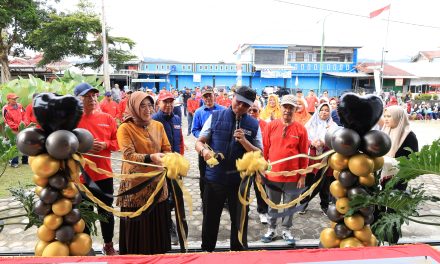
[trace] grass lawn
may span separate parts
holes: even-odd
[[[0,178],[0,198],[6,198],[12,196],[8,190],[9,187],[14,186],[18,186],[19,183],[23,185],[33,184],[32,178],[33,174],[31,170],[29,165],[22,165],[21,162],[18,168],[13,168],[8,165],[4,174]],[[4,163],[0,163],[0,174],[2,170],[3,172]]]

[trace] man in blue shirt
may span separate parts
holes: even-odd
[[[209,144],[216,153],[221,153],[225,156],[223,160],[219,160],[219,164],[213,167],[207,167],[205,176],[203,205],[202,243],[201,248],[205,251],[212,252],[215,248],[218,234],[221,215],[225,201],[228,200],[228,207],[231,221],[230,248],[232,251],[247,250],[247,224],[248,218],[247,213],[250,208],[246,207],[246,214],[242,220],[244,224],[241,244],[238,239],[238,230],[240,225],[238,215],[240,215],[238,194],[241,180],[239,173],[236,168],[236,160],[243,157],[246,152],[255,151],[261,151],[263,147],[261,132],[258,121],[246,113],[255,100],[256,96],[256,91],[246,86],[242,86],[237,88],[230,107],[219,111],[214,111],[205,123],[197,141],[195,149],[204,160],[208,160],[212,157],[210,151],[206,149],[205,144]]]
[[[194,114],[192,126],[192,134],[198,139],[201,129],[202,131],[203,126],[206,121],[211,115],[213,111],[226,109],[224,107],[216,104],[214,98],[214,92],[211,86],[205,86],[202,92],[202,98],[204,105],[197,109]],[[201,198],[203,203],[204,182],[206,165],[205,159],[199,156],[199,167],[200,177],[199,182]]]

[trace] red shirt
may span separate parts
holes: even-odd
[[[189,98],[187,102],[187,108],[188,112],[192,113],[193,115],[198,108],[199,108],[200,104],[200,99],[195,99]]]
[[[125,111],[128,100],[128,98],[126,97],[120,101],[118,106],[119,112],[119,117],[118,117],[121,121],[122,119],[122,117]]]
[[[276,161],[288,157],[302,153],[303,154],[308,154],[308,138],[307,131],[304,126],[297,122],[294,122],[287,127],[283,138],[284,125],[280,119],[277,119],[267,124],[266,128],[263,134],[264,156],[265,159],[271,161]],[[306,168],[308,165],[308,158],[297,158],[295,159],[273,165],[271,171],[276,172],[297,170]],[[273,176],[267,175],[267,177],[270,181],[279,182],[297,182],[299,177],[298,175],[286,177],[284,176]]]
[[[119,148],[116,135],[117,131],[117,126],[114,118],[108,114],[95,110],[94,112],[88,115],[84,114],[83,115],[78,125],[78,128],[83,128],[89,130],[93,135],[95,140],[105,142],[108,147],[99,152],[93,154],[109,157],[111,156],[111,151],[115,151],[119,150]],[[85,155],[85,159],[86,158],[96,163],[99,168],[112,172],[111,164],[111,160],[102,158],[98,158]],[[85,170],[90,176],[94,181],[97,181],[105,179],[110,177],[103,174],[96,173],[87,166],[86,165]]]
[[[223,96],[218,96],[216,99],[216,103],[219,105],[221,105],[227,108],[231,105],[232,101],[228,98]]]
[[[307,96],[306,99],[308,105],[307,108],[307,112],[311,113],[315,112],[315,104],[318,103],[318,100],[316,96]]]
[[[13,106],[9,104],[7,104],[3,107],[2,111],[2,115],[5,121],[6,125],[7,125],[14,131],[18,131],[19,126],[21,122],[25,123],[26,122],[25,115],[25,111],[21,105],[17,103],[17,105]]]
[[[258,119],[258,120],[261,132],[263,133],[267,125],[267,122],[259,118]]]
[[[26,107],[25,114],[25,121],[26,125],[30,125],[28,124],[33,123],[37,124],[37,121],[35,115],[33,113],[33,104],[31,103]]]
[[[109,101],[105,99],[103,99],[100,104],[101,111],[108,114],[114,118],[118,118],[119,116],[119,107],[117,103],[115,101],[111,100]]]

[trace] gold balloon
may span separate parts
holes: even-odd
[[[374,247],[378,246],[378,242],[376,236],[375,238],[374,234],[372,234],[369,241],[365,242],[363,242],[364,245],[370,247]]]
[[[52,230],[48,228],[44,225],[42,225],[38,228],[37,233],[37,235],[40,240],[47,242],[51,242],[55,237],[55,231]]]
[[[62,256],[69,256],[69,247],[65,244],[59,241],[55,241],[46,246],[42,254],[43,257]]]
[[[44,178],[34,174],[32,177],[33,182],[37,185],[41,187],[46,187],[48,183],[48,178]]]
[[[334,170],[341,171],[347,168],[348,166],[348,157],[342,155],[338,153],[335,153],[330,156],[329,163],[330,167]]]
[[[332,221],[330,221],[330,227],[333,228],[337,225],[337,223]]]
[[[333,171],[333,175],[336,180],[338,180],[339,179],[340,171],[334,170]]]
[[[43,241],[39,240],[36,245],[34,251],[35,256],[42,256],[43,251],[46,246],[50,244],[50,242]]]
[[[383,156],[379,157],[373,158],[374,166],[374,171],[376,171],[382,168],[384,164],[384,157]]]
[[[362,229],[364,226],[364,217],[359,214],[354,214],[354,215],[347,217],[344,218],[344,222],[346,226],[350,229],[354,231],[358,231]]]
[[[361,230],[355,231],[354,232],[354,236],[358,239],[363,242],[369,242],[371,238],[372,234],[372,232],[369,226],[364,226]]]
[[[47,178],[55,174],[60,168],[60,162],[52,157],[46,153],[47,154],[41,154],[35,157],[32,162],[31,164],[31,168],[34,173],[41,177],[46,178]]]
[[[48,229],[56,231],[55,230],[59,227],[60,227],[63,222],[63,218],[52,213],[53,214],[46,215],[44,218],[43,223]]]
[[[52,206],[52,210],[55,215],[59,216],[63,216],[69,213],[72,209],[72,203],[69,199],[63,198],[54,203]]]
[[[343,186],[337,179],[330,184],[330,192],[334,197],[339,198],[345,197],[347,191]]]
[[[346,214],[350,208],[349,203],[349,199],[347,197],[343,197],[336,200],[336,209],[339,213],[344,214]]]
[[[92,240],[88,234],[82,233],[80,233],[75,235],[69,246],[70,255],[75,256],[86,256],[92,247]]]
[[[351,157],[350,158],[348,162],[348,167],[351,172],[356,175],[362,177],[362,176],[366,176],[373,172],[374,167],[374,163],[373,161],[368,155],[364,154],[358,154]]]
[[[358,247],[362,247],[364,246],[361,241],[360,242],[357,238],[351,237],[344,239],[340,242],[340,248],[349,248]]]
[[[373,173],[370,173],[368,176],[364,177],[359,177],[359,183],[365,186],[370,187],[374,185],[375,183],[375,178]]]
[[[75,196],[78,192],[78,190],[73,182],[69,182],[66,188],[62,190],[62,195],[67,198],[74,198]]]
[[[40,196],[40,194],[43,189],[43,187],[37,186],[35,189],[35,194],[38,196]]]
[[[73,225],[73,230],[74,228],[75,233],[82,233],[84,231],[85,227],[85,221],[82,219],[81,218],[78,222]]]
[[[340,242],[340,241],[337,237],[335,232],[333,228],[326,228],[322,230],[320,234],[320,241],[322,245],[326,248],[331,248],[338,247]]]
[[[28,164],[31,166],[32,163],[35,157],[36,156],[29,156],[28,159]]]

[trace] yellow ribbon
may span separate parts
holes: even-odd
[[[248,202],[243,203],[242,201],[246,201],[248,191],[250,183],[251,177],[248,177],[245,189],[243,195],[242,197],[240,193],[240,188],[238,191],[238,195],[239,199],[242,204],[241,213],[241,217],[240,226],[238,232],[238,238],[241,245],[243,245],[242,241],[244,225],[245,220],[247,212],[247,205],[251,203],[251,200]]]
[[[241,177],[244,178],[245,176],[249,176],[254,174],[258,172],[262,172],[266,170],[268,166],[268,162],[266,161],[262,155],[261,151],[253,151],[249,152],[246,152],[241,159],[237,159],[236,162],[236,167],[239,172]]]
[[[219,156],[222,160],[224,159],[224,155],[221,153],[215,153],[211,147],[207,144],[205,142],[204,147],[210,151],[211,158],[210,159],[206,161],[207,165],[211,168],[219,164],[219,162],[217,158],[219,158]]]

